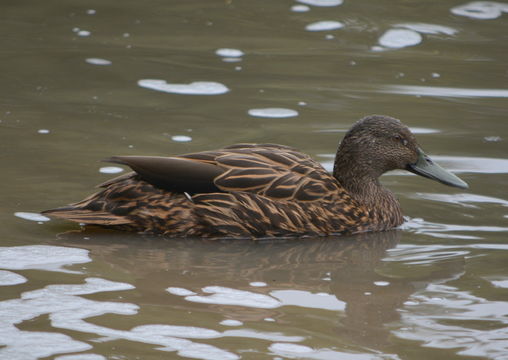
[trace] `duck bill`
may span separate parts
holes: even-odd
[[[407,165],[406,169],[411,172],[416,174],[442,183],[447,185],[464,189],[468,189],[468,184],[450,172],[444,169],[436,163],[431,160],[421,149],[418,149],[418,159],[416,163]]]

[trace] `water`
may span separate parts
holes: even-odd
[[[0,148],[2,157],[0,276],[0,358],[78,360],[186,358],[209,359],[508,359],[508,199],[507,46],[508,3],[494,2],[301,0],[297,1],[162,1],[40,2],[29,0],[22,3],[6,1],[0,5],[3,79],[0,89]],[[94,186],[124,170],[97,161],[112,155],[168,155],[216,148],[238,142],[273,142],[296,146],[330,168],[337,143],[354,120],[372,112],[398,117],[413,129],[426,153],[470,183],[470,190],[457,190],[401,171],[384,175],[383,182],[398,195],[408,220],[399,230],[349,237],[287,241],[231,241],[173,240],[107,231],[80,231],[79,226],[38,216],[38,211],[81,199],[92,192]]]

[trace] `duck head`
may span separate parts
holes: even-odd
[[[339,147],[334,168],[334,175],[344,186],[345,177],[355,177],[367,181],[372,180],[376,181],[385,172],[397,169],[404,169],[416,174],[442,183],[451,186],[465,189],[469,186],[462,180],[433,161],[423,152],[409,128],[396,119],[391,117],[379,115],[370,115],[356,122],[346,134]],[[360,181],[352,181],[358,183]]]

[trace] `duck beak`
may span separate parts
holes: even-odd
[[[447,185],[464,189],[468,189],[468,184],[450,172],[444,169],[436,163],[431,160],[419,147],[418,150],[418,158],[416,163],[407,165],[406,169],[411,172],[424,177],[435,180]]]

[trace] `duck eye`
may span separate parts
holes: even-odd
[[[394,138],[396,140],[400,142],[405,146],[407,146],[408,142],[406,139],[399,135],[395,135]]]

